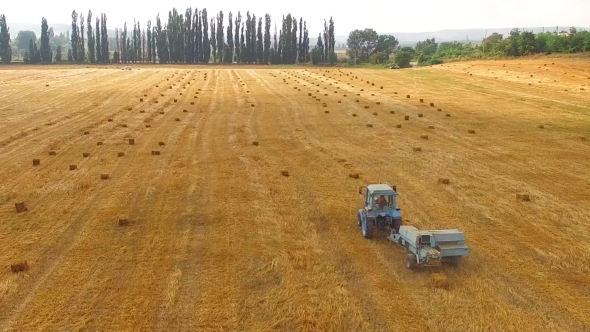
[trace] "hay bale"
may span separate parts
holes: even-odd
[[[150,124],[146,124],[145,127],[147,128],[151,128],[151,125]]]
[[[15,203],[15,208],[17,213],[19,213],[23,212],[28,211],[28,209],[25,204],[24,202],[17,202],[19,203]]]
[[[540,125],[538,126],[540,129],[544,129],[544,125]]]
[[[327,114],[329,114],[329,111],[327,110],[324,112]]]
[[[422,139],[426,139],[427,140],[428,139],[428,135],[421,135],[420,139],[421,138]]]
[[[366,124],[366,127],[371,128],[374,126],[371,124]]]
[[[131,139],[128,140],[129,145],[134,145],[135,144],[135,140],[131,138]]]
[[[327,104],[325,103],[323,103],[323,107],[327,107]]]
[[[106,121],[111,122],[113,122],[113,120],[114,119],[110,118]]]
[[[32,164],[33,162],[33,166],[39,166],[40,164],[40,159],[33,159]]]
[[[288,171],[284,170],[282,172],[281,170],[281,175],[285,177],[289,177],[290,175]]]
[[[157,100],[155,100],[154,103],[156,103],[156,104],[160,102]]]
[[[518,200],[527,202],[531,201],[530,198],[529,194],[516,194],[516,197]]]
[[[358,103],[359,101],[359,99],[357,99],[354,101]]]
[[[251,107],[255,107],[255,104],[251,104]]]
[[[358,115],[355,113],[353,113],[352,116],[355,117]]]
[[[413,152],[420,152],[422,151],[421,147],[414,147],[412,148]]]
[[[371,113],[375,116],[376,116],[379,114],[376,112]]]
[[[353,173],[349,174],[349,177],[355,179],[359,179],[359,177],[360,177],[358,173]]]
[[[86,152],[84,152],[83,155],[84,158],[86,158],[90,157],[90,153]]]
[[[447,112],[446,117],[450,117],[452,116],[448,113]]]
[[[48,155],[49,154],[51,156],[55,156],[56,154],[56,152],[54,151],[49,151]]]
[[[122,227],[131,225],[130,224],[130,220],[125,216],[118,216],[118,226]]]
[[[390,111],[390,114],[395,114],[395,111]]]
[[[443,184],[450,184],[450,180],[447,178],[438,178],[438,183]]]
[[[428,129],[435,129],[435,127],[431,125],[432,126],[428,126]]]
[[[165,144],[165,143],[161,141],[157,144],[160,146],[164,146]]]
[[[383,86],[381,86],[380,89],[383,89]]]
[[[140,113],[143,113],[141,114],[145,113],[145,110],[140,110]]]
[[[438,108],[437,111],[441,112],[443,110],[440,108]]]
[[[158,150],[152,150],[151,153],[153,155],[160,155],[160,151]]]
[[[143,98],[140,98],[140,102],[143,102],[144,101]]]
[[[586,141],[587,140],[586,137],[582,136],[580,136],[580,138],[582,141]]]
[[[175,121],[180,121],[180,118],[175,118]]]
[[[369,109],[369,106],[367,105],[364,106],[365,109]]]
[[[376,102],[377,106],[378,105],[382,104],[380,102]]]
[[[447,276],[441,273],[433,273],[430,278],[432,283],[434,287],[440,289],[449,290],[450,288],[450,284],[449,280]]]
[[[89,133],[90,132],[86,131],[82,134],[85,135],[89,135]]]
[[[147,97],[147,94],[144,94],[144,97]]]
[[[166,113],[163,111],[159,111],[159,115],[160,114],[162,115]]]
[[[101,174],[100,177],[101,180],[105,180],[109,179],[109,174]]]
[[[340,99],[339,101],[338,99],[338,103],[341,103]]]
[[[103,145],[103,142],[102,141],[98,141],[97,144],[97,146],[99,146]]]
[[[422,118],[424,116],[422,115],[424,114],[420,113],[419,112],[418,117]]]
[[[405,97],[410,98],[410,95],[409,94]]]
[[[127,124],[121,124],[121,127],[126,128],[128,127]]]
[[[254,141],[251,143],[255,146],[259,146],[259,142],[258,141]]]
[[[419,103],[423,103],[424,102],[422,98],[418,100],[421,102]]]
[[[118,152],[117,156],[119,157],[123,157],[124,156],[124,152]]]
[[[434,107],[434,103],[431,102],[430,105],[432,107]]]
[[[70,171],[75,170],[77,169],[77,166],[75,165],[69,165],[69,170],[72,170]]]
[[[186,113],[189,111],[185,109],[184,110],[183,108],[183,112]]]
[[[30,268],[27,261],[25,259],[25,261],[14,264],[11,264],[11,272],[13,273],[27,272]]]
[[[469,131],[468,129],[468,133],[473,134],[475,134],[475,130],[470,129]]]
[[[407,115],[403,118],[406,120],[409,120],[410,116],[409,118],[409,115]]]
[[[177,103],[178,100],[176,99],[174,99],[174,103]]]

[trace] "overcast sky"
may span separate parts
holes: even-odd
[[[571,26],[590,27],[590,0],[450,0],[392,1],[388,0],[334,1],[301,0],[295,1],[253,1],[249,2],[237,0],[215,0],[203,6],[204,2],[183,0],[169,1],[117,1],[113,0],[91,1],[60,0],[54,1],[44,0],[12,1],[5,0],[0,7],[0,14],[5,14],[8,22],[29,23],[40,23],[42,17],[47,17],[50,26],[54,23],[71,23],[71,10],[83,12],[85,16],[90,8],[95,16],[102,11],[107,14],[109,28],[121,27],[124,21],[131,22],[135,18],[141,21],[143,26],[149,18],[153,23],[158,12],[165,22],[169,11],[174,7],[183,13],[188,6],[206,7],[210,17],[222,9],[226,20],[229,10],[235,15],[239,9],[244,17],[248,9],[259,17],[269,12],[274,20],[289,12],[298,18],[302,16],[306,20],[311,35],[316,36],[323,26],[323,19],[334,18],[336,35],[347,35],[349,31],[356,29],[373,28],[379,33],[392,32],[425,32],[446,29],[503,28],[543,26]]]

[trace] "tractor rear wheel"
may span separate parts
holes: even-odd
[[[415,269],[415,268],[417,264],[416,260],[416,256],[412,253],[409,253],[407,256],[406,263],[406,267],[409,269]]]
[[[363,237],[367,239],[371,239],[373,235],[373,225],[372,221],[367,219],[368,218],[364,218],[364,221],[362,225],[362,231]]]

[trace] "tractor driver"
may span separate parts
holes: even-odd
[[[387,202],[384,196],[382,195],[380,195],[377,199],[376,201],[380,210],[384,209],[387,203]]]

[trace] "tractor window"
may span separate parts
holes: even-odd
[[[375,195],[374,198],[374,204],[373,206],[377,209],[383,210],[384,209],[393,209],[393,196],[389,195]]]

